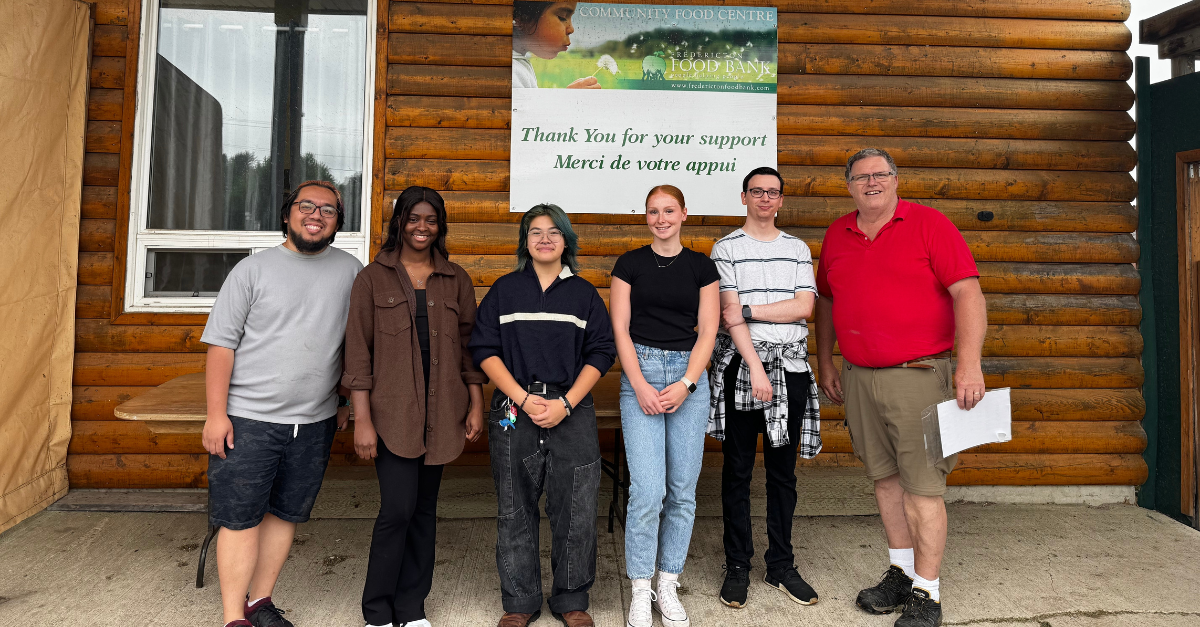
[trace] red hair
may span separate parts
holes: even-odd
[[[683,192],[673,185],[665,184],[653,187],[649,192],[646,198],[647,205],[652,196],[659,193],[668,195],[678,201],[681,209],[686,208]]]

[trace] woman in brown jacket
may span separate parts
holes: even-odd
[[[353,286],[345,345],[346,369],[342,382],[351,392],[355,413],[354,444],[359,457],[375,460],[382,502],[374,528],[362,604],[367,626],[428,627],[423,603],[431,589],[434,560],[436,504],[443,466],[460,455],[466,440],[476,441],[483,429],[482,385],[487,377],[476,369],[466,348],[475,321],[476,303],[471,279],[461,267],[449,261],[445,244],[447,221],[443,198],[434,190],[417,186],[407,188],[396,201],[385,244],[373,262],[359,274]]]

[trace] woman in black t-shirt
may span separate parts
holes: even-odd
[[[631,482],[626,525],[626,560],[633,591],[627,624],[631,627],[651,627],[652,605],[661,613],[664,626],[686,625],[688,618],[675,593],[687,554],[695,513],[695,489],[700,469],[709,410],[708,382],[705,370],[713,349],[720,316],[717,269],[710,257],[681,246],[680,233],[687,214],[683,193],[672,185],[653,187],[646,200],[646,216],[653,243],[621,255],[613,269],[610,302],[614,335],[623,370],[620,397],[622,421]],[[657,598],[652,594],[651,581],[657,564],[658,575]]]

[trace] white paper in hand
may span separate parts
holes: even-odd
[[[1011,440],[1011,417],[1010,388],[987,390],[983,399],[970,411],[960,409],[956,400],[949,400],[937,405],[941,439],[942,457],[947,457],[966,449],[988,443],[1006,442]]]

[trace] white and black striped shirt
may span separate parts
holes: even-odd
[[[793,298],[797,292],[808,291],[817,294],[812,258],[808,246],[798,238],[782,232],[772,241],[756,240],[739,228],[715,243],[710,254],[720,274],[720,291],[737,291],[742,305],[765,305]],[[756,342],[766,342],[772,344],[792,344],[805,343],[808,335],[807,323],[803,320],[793,323],[749,322],[751,338]],[[789,371],[798,372],[810,371],[806,360],[788,360],[784,367]]]

